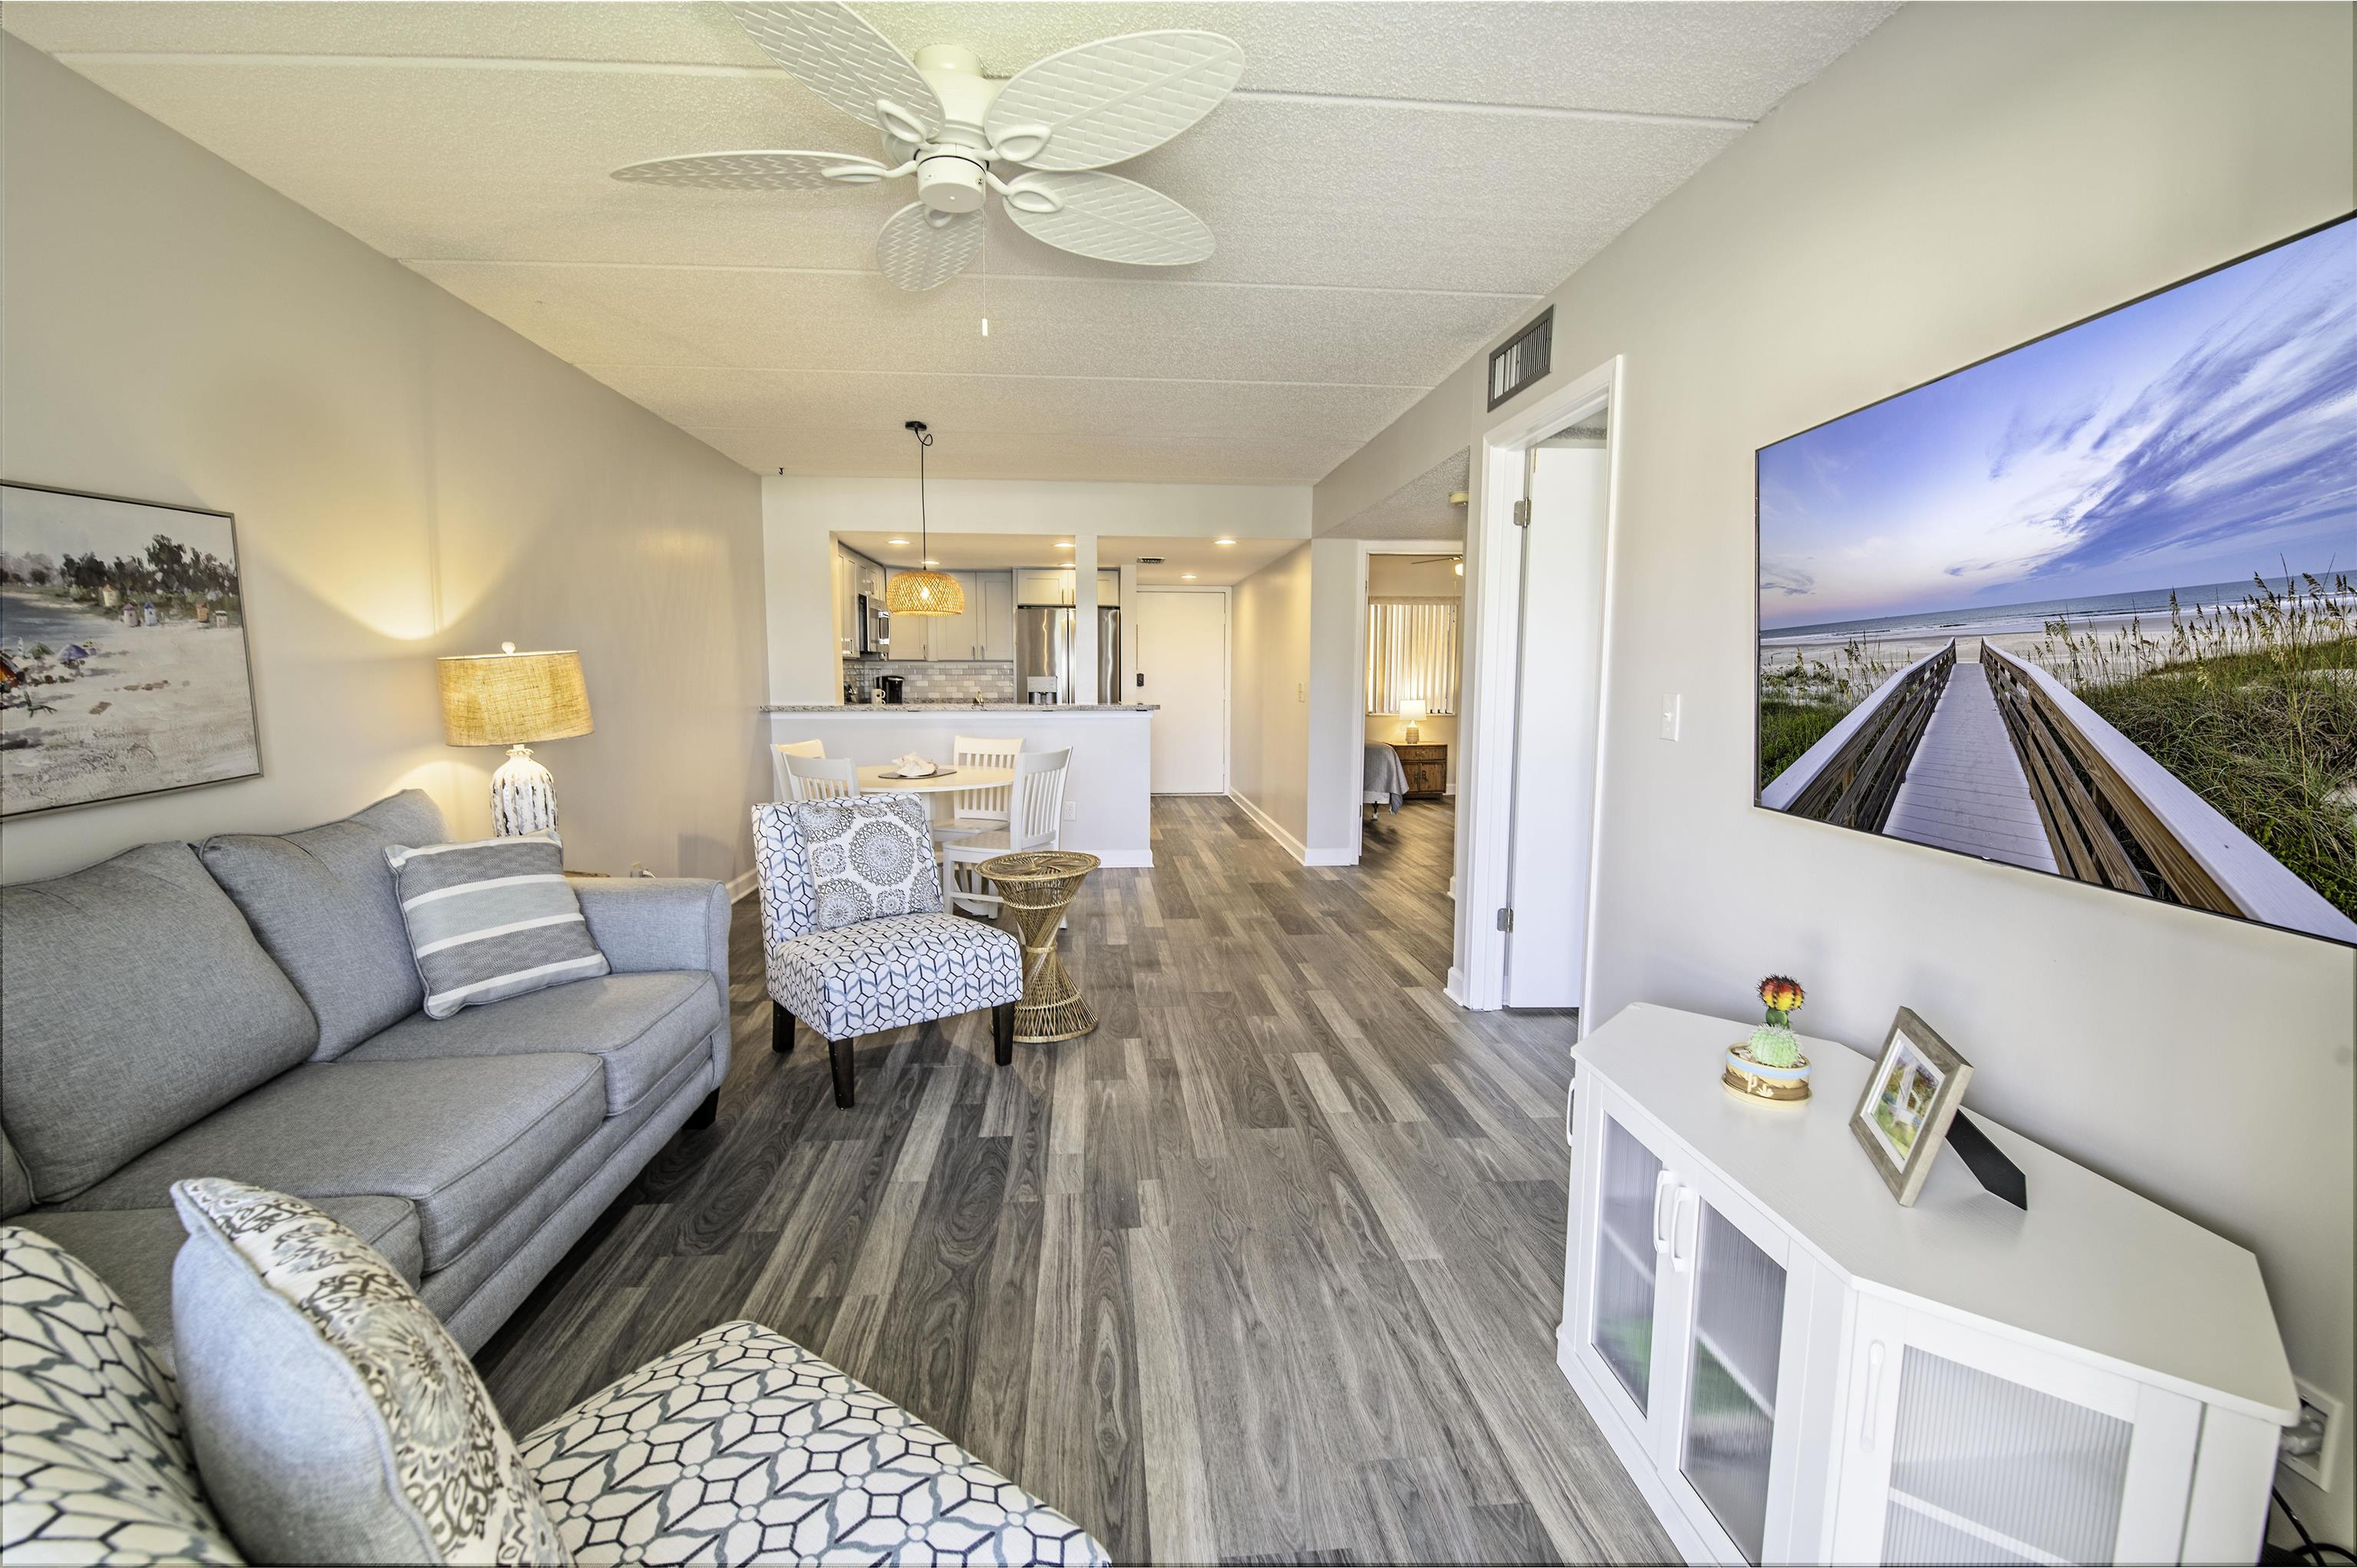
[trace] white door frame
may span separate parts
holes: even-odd
[[[1190,585],[1139,585],[1135,587],[1135,594],[1215,594],[1222,599],[1223,630],[1221,648],[1222,714],[1221,729],[1222,764],[1218,795],[1230,794],[1232,759],[1232,590],[1230,586]],[[1133,677],[1142,667],[1142,660],[1131,661],[1130,670]],[[1133,633],[1142,633],[1142,624],[1132,623]]]
[[[1463,539],[1437,540],[1382,540],[1363,541],[1358,554],[1356,602],[1357,649],[1355,663],[1354,701],[1358,703],[1361,746],[1363,741],[1368,671],[1368,628],[1370,589],[1370,558],[1376,555],[1464,553],[1467,545]],[[1360,810],[1363,770],[1354,771],[1351,796],[1352,847],[1350,864],[1357,864],[1363,846],[1364,813]],[[1460,725],[1465,706],[1461,670],[1458,716]],[[1460,644],[1465,640],[1464,605],[1460,597]]]
[[[1518,660],[1521,635],[1522,553],[1512,512],[1523,493],[1527,450],[1544,438],[1608,409],[1604,620],[1597,745],[1598,785],[1591,830],[1580,1020],[1583,1034],[1590,1024],[1598,926],[1594,914],[1604,802],[1601,793],[1613,653],[1614,581],[1620,484],[1623,360],[1619,355],[1487,427],[1472,460],[1467,533],[1466,690],[1458,732],[1457,958],[1448,977],[1448,995],[1469,1010],[1501,1008],[1506,943],[1495,922],[1510,884]]]

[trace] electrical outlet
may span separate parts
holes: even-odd
[[[2299,1422],[2283,1432],[2279,1451],[2281,1465],[2322,1490],[2330,1490],[2345,1422],[2343,1403],[2308,1380],[2294,1377],[2299,1402]]]
[[[1297,682],[1297,701],[1306,703],[1306,682]]]
[[[1665,693],[1662,698],[1660,729],[1661,739],[1675,742],[1679,739],[1682,715],[1682,694]]]
[[[1063,820],[1069,822],[1077,821],[1078,813],[1077,801],[1066,800],[1063,804]]]

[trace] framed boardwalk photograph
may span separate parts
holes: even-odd
[[[2357,216],[2322,226],[1760,449],[1756,455],[1757,577],[1756,804],[1777,811],[2357,946]]]
[[[0,484],[0,818],[257,777],[262,771],[233,518],[227,513],[14,483]]]

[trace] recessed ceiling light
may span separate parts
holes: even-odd
[[[1215,540],[1216,544],[1222,546],[1233,546],[1237,542],[1232,538],[1222,537]]]
[[[1194,581],[1197,577],[1197,574],[1186,573],[1181,575],[1182,580],[1187,581]]]
[[[1056,542],[1055,547],[1060,549],[1071,549],[1074,547],[1072,542],[1067,541],[1060,541]]]
[[[895,538],[888,541],[888,544],[893,546],[905,546],[907,542],[906,539],[899,538]]]
[[[937,567],[942,564],[937,560],[928,559],[921,563],[922,565],[929,568]]]
[[[1455,563],[1454,569],[1454,574],[1461,578],[1464,575],[1464,565],[1461,560]]]

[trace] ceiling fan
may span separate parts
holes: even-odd
[[[1168,141],[1213,110],[1242,77],[1243,50],[1226,37],[1197,30],[1152,31],[1098,40],[1047,57],[1003,81],[984,79],[975,53],[953,43],[920,48],[913,60],[848,6],[827,0],[732,0],[729,8],[764,51],[821,97],[880,131],[885,158],[800,150],[726,152],[653,159],[613,170],[616,180],[737,190],[806,190],[916,176],[918,199],[894,212],[877,236],[882,274],[902,290],[929,290],[952,278],[978,254],[985,229],[985,192],[996,191],[1012,220],[1044,242],[1081,255],[1135,265],[1174,265],[1203,261],[1214,249],[1210,228],[1190,209],[1158,191],[1102,170]],[[997,165],[1020,166],[1012,179],[1000,177]]]

